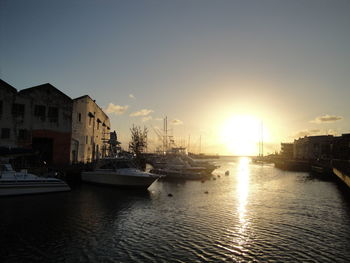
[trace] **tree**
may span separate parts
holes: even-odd
[[[144,127],[142,131],[141,127],[133,125],[134,126],[130,129],[131,133],[131,140],[129,143],[129,151],[130,151],[138,158],[140,157],[142,152],[147,148],[147,136],[148,132],[147,128]]]

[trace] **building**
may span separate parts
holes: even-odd
[[[341,136],[335,137],[332,146],[332,155],[334,159],[349,160],[350,160],[350,134],[342,134]]]
[[[71,154],[71,162],[82,162],[84,163],[94,161],[100,158],[107,156],[109,151],[108,142],[110,138],[110,122],[109,118],[99,106],[87,95],[82,96],[73,100],[72,129]]]
[[[294,144],[292,143],[281,143],[281,149],[280,156],[286,159],[291,159],[293,158],[294,148]]]
[[[0,146],[31,148],[37,151],[41,160],[45,161],[50,164],[68,164],[70,160],[70,148],[72,124],[72,111],[73,103],[72,99],[48,83],[18,91],[13,87],[0,79],[0,127],[1,131],[0,138]]]
[[[21,110],[17,108],[12,108],[14,103],[16,102],[17,90],[13,87],[7,83],[0,79],[0,145],[2,146],[17,147],[17,135],[18,131],[14,128],[17,126],[17,122],[19,122],[19,116],[17,121],[17,115],[22,115],[18,110]],[[22,112],[24,116],[24,108]]]
[[[322,135],[320,136],[307,136],[294,140],[294,144],[293,151],[294,159],[305,160],[329,159],[330,159],[332,154],[331,147],[334,137],[333,135]]]

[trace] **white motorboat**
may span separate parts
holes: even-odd
[[[0,196],[22,195],[27,194],[33,194],[46,193],[57,192],[70,191],[70,187],[63,181],[59,179],[53,178],[40,177],[33,174],[27,173],[26,171],[18,172],[14,171],[10,164],[6,163],[7,164],[0,164]]]
[[[202,167],[205,173],[210,174],[216,169],[220,167],[219,166],[212,164],[206,161],[199,161],[192,159],[190,156],[186,155],[181,155],[181,159],[182,158],[184,162],[188,163],[191,167],[193,167],[197,168]]]
[[[212,173],[218,166],[213,165],[208,162],[199,162],[194,160],[187,155],[186,149],[182,147],[173,148],[165,155],[155,159],[150,164],[154,167],[150,172],[157,174],[165,175],[169,178],[194,179],[204,179],[210,177]]]
[[[139,169],[137,169],[133,162],[129,159],[123,158],[114,158],[110,159],[104,159],[99,161],[96,168],[92,171],[88,171],[82,172],[82,181],[92,183],[102,184],[123,187],[129,187],[134,188],[147,189],[151,184],[157,180],[161,176],[146,172],[142,171]]]
[[[176,178],[180,179],[201,180],[207,178],[208,178],[212,175],[196,169],[179,168],[181,167],[176,168],[172,167],[170,168],[155,168],[151,170],[152,173],[166,176],[167,179],[176,179]]]

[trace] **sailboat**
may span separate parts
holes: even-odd
[[[264,156],[264,148],[263,131],[263,121],[261,124],[261,133],[260,140],[258,146],[259,144],[258,148],[259,146],[259,152],[258,156],[252,158],[252,161],[256,163],[263,163],[267,160],[266,159]]]

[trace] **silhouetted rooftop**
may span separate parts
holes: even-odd
[[[11,92],[16,93],[17,93],[17,89],[12,86],[6,82],[1,79],[0,80],[0,87],[5,89]]]
[[[63,96],[67,98],[66,99],[72,100],[69,96],[65,94],[61,91],[49,83],[44,83],[46,84],[37,85],[39,86],[34,86],[29,88],[23,89],[19,91],[19,94],[27,94],[39,89],[40,90],[52,90],[57,93],[58,93]]]

